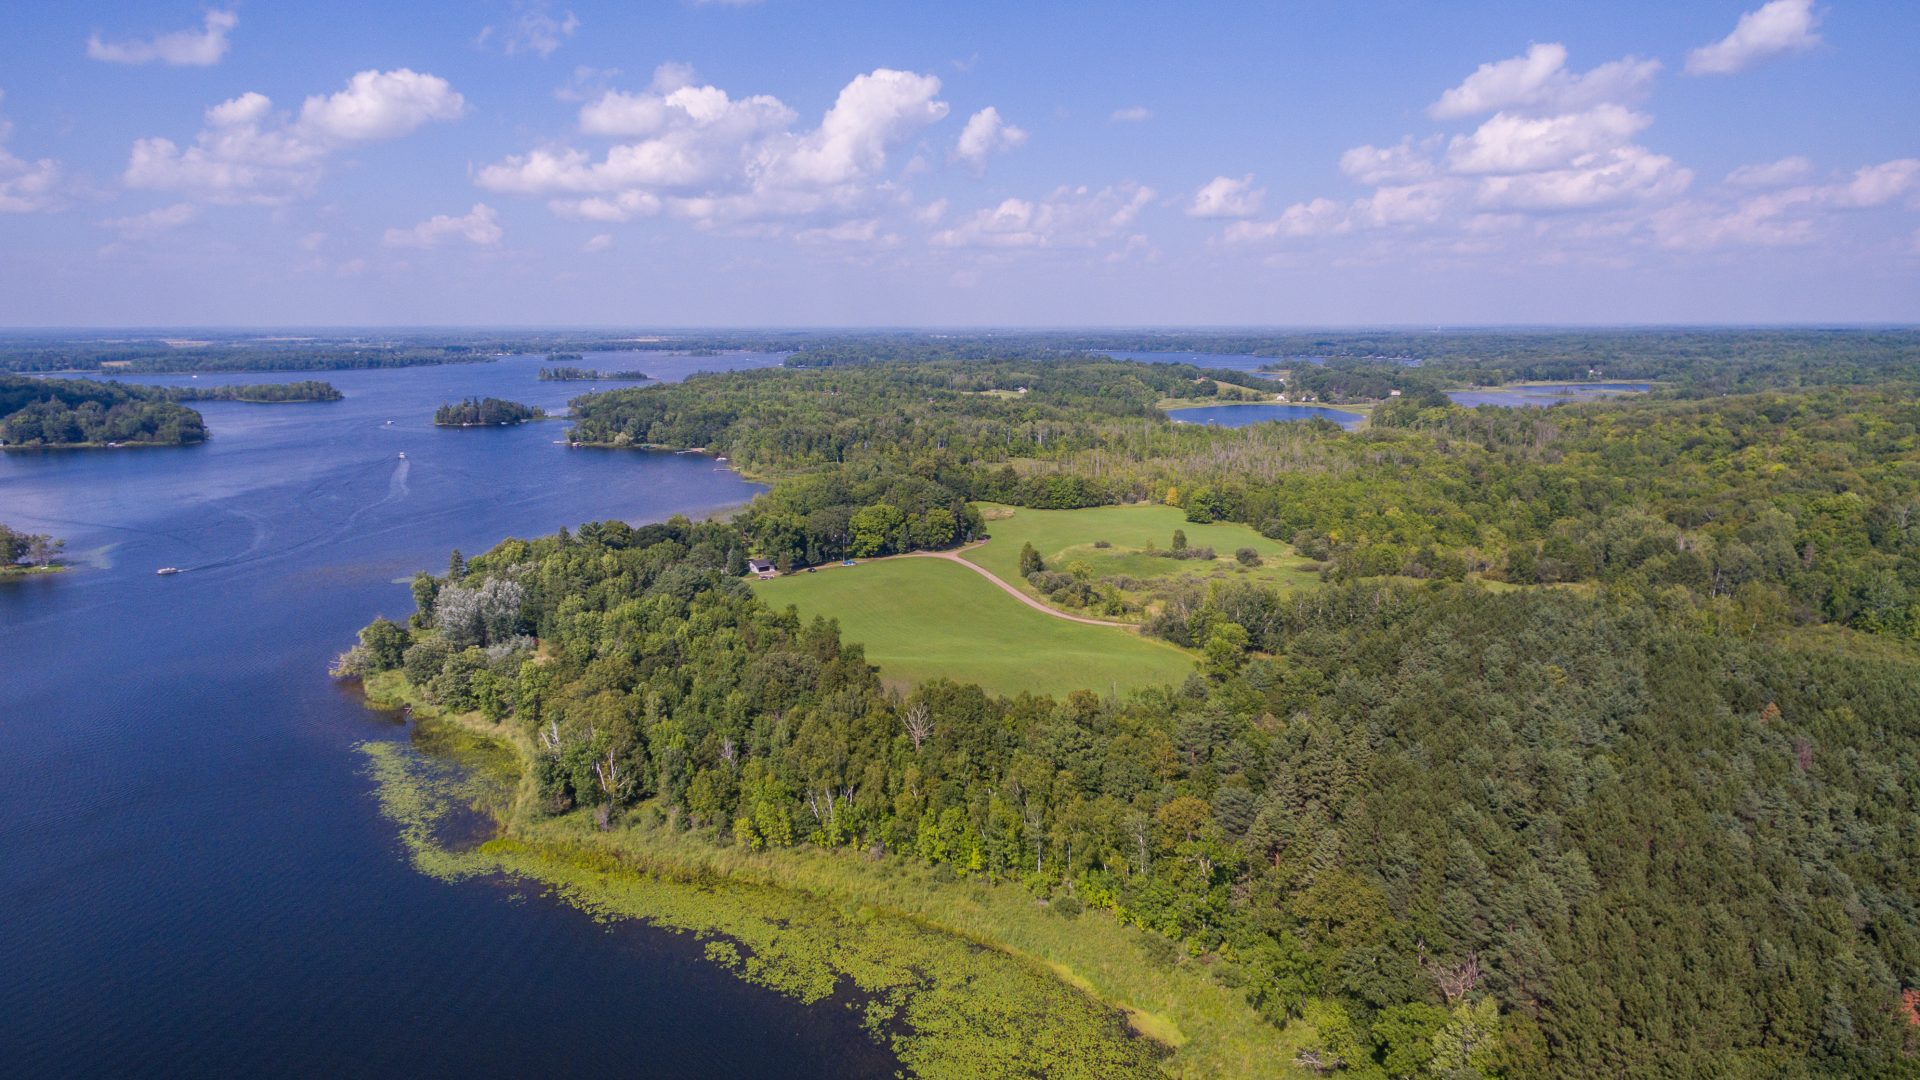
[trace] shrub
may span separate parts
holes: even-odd
[[[405,651],[402,665],[409,683],[424,691],[431,680],[440,674],[452,651],[444,640],[438,637],[425,637],[411,645]]]
[[[1179,949],[1176,943],[1165,935],[1152,931],[1145,931],[1141,938],[1142,950],[1150,961],[1158,966],[1171,968],[1179,961]]]
[[[409,635],[405,628],[387,619],[377,618],[359,632],[360,645],[364,648],[369,671],[385,671],[400,666],[409,643]]]
[[[1243,566],[1253,567],[1262,565],[1262,558],[1256,550],[1250,547],[1241,547],[1235,553],[1235,558]]]
[[[1030,577],[1034,574],[1045,570],[1045,565],[1039,553],[1030,542],[1023,545],[1020,555],[1020,571],[1023,577]]]
[[[1035,588],[1044,594],[1053,594],[1074,584],[1074,579],[1070,574],[1052,571],[1038,571],[1027,576],[1027,581]]]
[[[329,674],[336,678],[361,678],[375,670],[367,646],[357,644],[335,658],[329,669]]]

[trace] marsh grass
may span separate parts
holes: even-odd
[[[1017,1075],[1075,1077],[1276,1075],[1305,1035],[1298,1024],[1279,1032],[1193,958],[1156,956],[1145,933],[1099,912],[1056,914],[1017,885],[954,880],[943,871],[895,856],[874,862],[853,851],[803,848],[754,853],[665,825],[645,806],[603,833],[585,810],[559,819],[527,815],[517,768],[519,740],[475,715],[443,716],[399,680],[377,675],[367,689],[375,705],[414,704],[415,744],[363,743],[382,812],[395,823],[408,856],[420,871],[449,882],[500,873],[544,884],[555,896],[603,920],[630,918],[705,940],[707,958],[745,980],[813,1005],[851,1007],[914,1075],[935,1078]],[[449,824],[477,808],[499,816],[500,833],[475,847],[448,845]]]

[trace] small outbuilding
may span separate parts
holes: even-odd
[[[763,559],[750,559],[747,564],[748,572],[761,579],[770,579],[777,576],[777,571],[773,562]]]

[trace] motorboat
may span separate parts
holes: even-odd
[[[162,576],[174,575],[181,572],[180,568],[174,567],[164,567],[157,570],[156,573]]]

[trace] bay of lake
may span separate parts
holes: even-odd
[[[416,873],[373,799],[360,742],[408,739],[408,730],[327,677],[326,665],[376,613],[402,619],[412,608],[406,580],[418,569],[442,570],[452,547],[474,555],[510,535],[531,537],[599,518],[644,522],[742,504],[760,490],[705,456],[567,448],[562,420],[491,429],[434,429],[434,407],[465,396],[495,396],[557,410],[593,384],[536,381],[538,358],[377,371],[128,376],[128,382],[195,385],[326,379],[347,395],[341,403],[198,403],[212,437],[200,447],[18,452],[0,454],[0,522],[65,538],[73,572],[0,583],[0,1061],[12,1076],[294,1075],[891,1076],[898,1063],[860,1031],[856,1012],[829,1004],[806,1008],[709,965],[692,939],[630,923],[603,925],[522,883],[493,879],[449,885]],[[659,378],[779,363],[772,353],[693,357],[644,352],[587,354],[576,367],[643,369]]]

